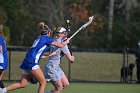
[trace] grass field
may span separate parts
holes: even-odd
[[[65,89],[62,93],[140,93],[140,84],[120,84],[104,83],[70,83],[70,86]],[[39,84],[29,84],[26,88],[12,91],[8,93],[37,93],[38,85]],[[46,87],[46,92],[48,89],[52,89],[53,87],[49,82]],[[5,86],[9,85],[9,84],[13,82],[4,82]]]
[[[78,80],[85,81],[120,81],[120,70],[123,64],[123,59],[124,61],[123,54],[121,53],[112,53],[94,52],[74,52],[73,54],[75,57],[75,62],[72,64],[71,65],[70,72],[71,70],[70,76],[72,77],[70,77],[72,81]],[[11,55],[10,76],[10,80],[18,80],[20,79],[21,71],[19,67],[21,63],[25,56],[25,53],[27,52],[19,51],[12,51]],[[67,57],[63,57],[62,59],[61,66],[67,76],[69,76],[69,61],[65,58]],[[128,57],[128,62],[131,63],[135,63],[135,55],[133,54],[129,54]],[[46,62],[46,60],[41,60],[40,65],[42,69],[43,70],[44,70],[44,66]],[[133,80],[136,81],[136,67],[135,65],[133,76]],[[7,80],[8,80],[9,75],[8,77],[9,68],[5,74],[4,79]]]

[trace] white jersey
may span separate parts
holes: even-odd
[[[62,48],[60,48],[59,49],[56,53],[56,55],[49,57],[47,61],[45,66],[44,67],[44,75],[47,81],[51,81],[49,80],[55,81],[60,80],[62,75],[64,74],[63,70],[61,69],[59,65],[60,63],[61,54],[60,56],[61,51],[65,54],[69,52],[68,46],[66,45]],[[59,48],[57,47],[55,46],[51,46],[51,51],[55,51]],[[59,39],[54,40],[58,42],[58,43],[62,43],[62,41],[63,40]]]
[[[56,55],[52,56],[49,57],[47,61],[47,64],[59,65],[60,63],[61,54],[60,56],[61,52],[61,51],[65,54],[69,52],[68,46],[66,44],[63,48],[59,48],[60,49],[56,52]],[[54,51],[56,51],[58,48],[59,47],[57,47],[53,45],[51,47],[51,52]],[[60,43],[64,42],[60,39],[55,40],[59,43]]]

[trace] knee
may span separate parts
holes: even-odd
[[[23,88],[24,88],[29,84],[27,83],[20,83],[20,87]]]
[[[61,85],[57,85],[56,88],[57,91],[61,92],[63,88],[63,86]]]
[[[42,80],[40,83],[39,81],[40,85],[45,86],[46,86],[46,80]]]
[[[65,83],[67,84],[63,84],[63,88],[65,88],[69,86],[69,82]]]
[[[44,86],[46,86],[46,79],[43,83]]]
[[[24,88],[28,85],[21,85],[21,88]]]

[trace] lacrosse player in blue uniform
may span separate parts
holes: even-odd
[[[2,81],[2,77],[4,73],[4,70],[6,70],[8,65],[8,61],[7,54],[6,44],[5,37],[3,31],[3,25],[0,25],[0,88],[4,88],[4,85]]]
[[[56,54],[48,57],[48,59],[45,66],[44,67],[44,74],[47,81],[51,81],[51,82],[54,86],[55,87],[54,90],[50,90],[46,93],[61,93],[62,89],[66,88],[69,84],[69,82],[65,74],[62,69],[61,69],[59,65],[60,64],[61,54],[60,56],[61,51],[63,52],[70,61],[74,61],[74,56],[72,56],[69,50],[67,45],[66,44],[63,48],[59,48],[59,49],[57,52],[56,50],[58,49],[56,46],[52,45],[51,48],[51,52],[55,52],[56,51]],[[57,35],[54,40],[61,44],[62,42],[63,44],[63,38],[67,36],[66,35],[67,33],[65,28],[63,27],[59,27],[57,30]]]
[[[17,89],[26,87],[31,76],[33,76],[38,80],[39,84],[39,86],[38,93],[44,93],[45,88],[46,84],[46,81],[43,73],[40,67],[39,66],[39,61],[42,56],[44,53],[45,52],[49,49],[49,45],[51,45],[51,44],[61,48],[65,46],[68,42],[69,44],[69,39],[68,39],[64,42],[60,44],[52,39],[48,37],[51,35],[51,31],[47,25],[46,26],[44,22],[40,22],[38,26],[39,27],[40,35],[34,42],[32,46],[28,51],[25,58],[24,59],[20,67],[22,70],[22,77],[20,82],[18,83],[14,83],[5,88],[1,89],[0,90],[2,93],[7,93],[9,91]]]

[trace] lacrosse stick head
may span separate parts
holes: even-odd
[[[89,20],[91,23],[94,18],[94,16],[90,16],[92,17],[89,17]]]
[[[91,24],[94,18],[94,16],[90,16],[92,17],[89,17],[89,21],[85,24],[83,25],[83,29],[89,25],[90,24]]]

